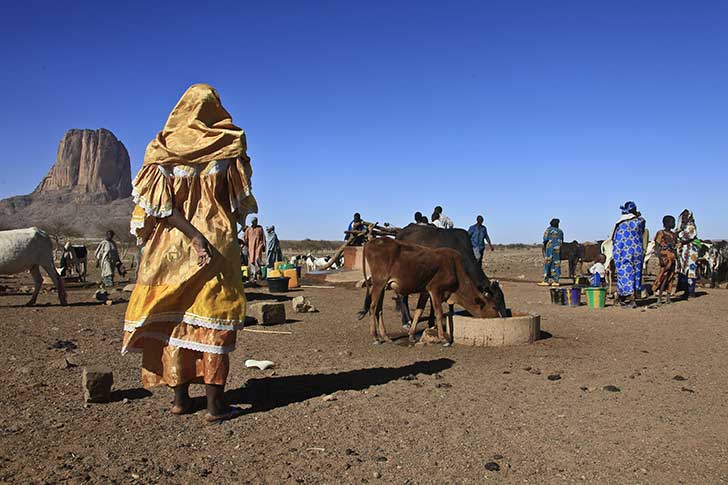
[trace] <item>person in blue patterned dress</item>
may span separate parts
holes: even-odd
[[[642,286],[642,275],[644,252],[644,239],[646,224],[634,202],[629,201],[620,207],[622,215],[616,224],[612,235],[613,251],[617,280],[617,291],[621,304],[636,308],[636,297]]]
[[[555,218],[550,221],[550,225],[544,233],[543,240],[544,268],[544,281],[538,284],[541,286],[548,286],[550,278],[552,281],[551,286],[560,286],[559,282],[561,271],[561,260],[560,251],[564,236],[562,230],[559,228],[560,220]]]

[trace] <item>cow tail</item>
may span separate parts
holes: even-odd
[[[366,245],[364,245],[362,258],[363,260],[362,267],[364,279],[364,285],[366,289],[366,292],[363,309],[358,312],[358,319],[360,320],[364,318],[369,312],[371,305],[372,300],[370,284],[369,286],[368,282],[368,278],[366,268],[367,261],[366,256]]]

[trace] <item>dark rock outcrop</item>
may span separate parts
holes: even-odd
[[[123,233],[128,233],[128,224],[133,205],[131,198],[131,169],[129,155],[124,145],[107,129],[89,130],[71,129],[65,134],[59,145],[56,161],[46,176],[32,193],[0,200],[0,230],[32,226],[37,226],[53,234],[70,233],[77,235],[97,236],[110,228],[123,237]]]
[[[129,197],[132,191],[129,155],[124,145],[107,129],[91,130],[72,129],[65,134],[59,145],[56,161],[48,174],[38,186],[33,193],[64,191],[70,190],[82,194],[103,194],[108,201]]]

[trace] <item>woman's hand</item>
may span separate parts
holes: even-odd
[[[203,267],[210,263],[212,259],[212,247],[202,233],[198,230],[175,208],[169,217],[163,219],[168,225],[181,231],[185,236],[189,237],[197,254],[198,260],[197,262],[198,266]]]
[[[192,238],[192,243],[197,253],[198,259],[197,266],[203,267],[210,263],[212,259],[212,250],[210,245],[206,238],[203,235],[198,233],[195,237]]]

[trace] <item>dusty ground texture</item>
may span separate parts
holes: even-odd
[[[228,398],[248,412],[232,422],[205,425],[202,412],[181,418],[169,414],[171,391],[161,388],[148,392],[140,388],[139,356],[119,355],[124,302],[108,306],[93,302],[93,288],[70,289],[70,308],[58,307],[55,294],[43,293],[36,308],[22,307],[27,295],[0,295],[0,358],[5,365],[0,388],[0,483],[376,483],[401,484],[486,483],[728,483],[728,365],[726,361],[728,290],[704,290],[701,297],[667,307],[632,310],[610,307],[602,310],[550,306],[548,291],[526,282],[504,281],[509,307],[541,314],[545,338],[532,345],[507,348],[480,348],[370,344],[366,323],[355,319],[365,291],[348,287],[298,290],[284,298],[306,294],[321,313],[298,315],[288,309],[290,322],[266,329],[291,331],[292,336],[240,332],[232,363]],[[113,403],[84,405],[80,386],[82,366],[103,363],[114,370]],[[497,276],[515,280],[534,264],[532,250],[488,254],[487,265]],[[243,368],[247,358],[272,359],[277,366],[268,372]],[[392,303],[388,297],[384,314],[392,334],[399,332]],[[250,300],[270,298],[265,289],[250,289]],[[58,341],[71,341],[73,350],[51,348]],[[22,279],[0,278],[0,285],[17,286]]]

